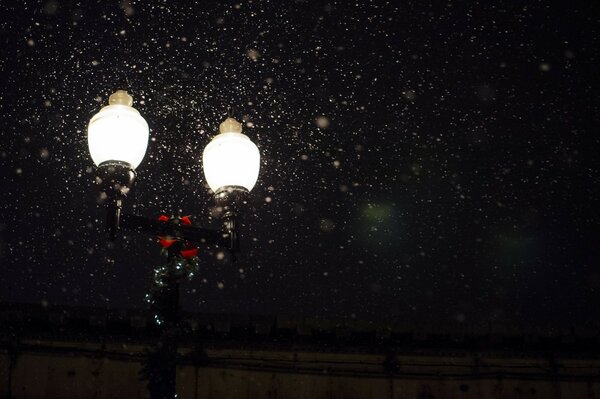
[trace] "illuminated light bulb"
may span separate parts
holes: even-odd
[[[137,168],[145,156],[149,137],[149,131],[148,124],[136,109],[132,107],[133,99],[125,90],[118,90],[109,97],[109,105],[105,106],[95,115],[91,119],[88,126],[88,146],[92,159],[97,166],[107,162],[128,164],[132,170]]]
[[[260,166],[260,153],[255,144],[243,133],[241,124],[232,118],[227,118],[219,127],[220,133],[214,137],[204,150],[203,155],[203,167],[206,180],[211,189],[216,193],[225,189],[242,188],[248,191],[252,190],[258,178]]]

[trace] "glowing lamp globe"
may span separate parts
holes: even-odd
[[[203,154],[203,167],[206,180],[213,192],[217,193],[223,190],[233,188],[242,188],[249,191],[254,187],[258,177],[260,166],[260,155],[257,147],[246,135],[242,134],[242,125],[233,118],[227,118],[219,127],[220,134],[216,135],[205,148]]]
[[[136,109],[132,107],[133,99],[126,91],[118,90],[109,97],[109,105],[102,108],[90,121],[88,127],[88,144],[91,157],[97,166],[107,162],[125,163],[133,169],[137,168],[145,156],[149,137],[149,131],[148,124]]]

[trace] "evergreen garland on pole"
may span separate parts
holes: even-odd
[[[163,295],[165,290],[169,288],[171,284],[180,282],[185,279],[190,280],[197,274],[199,269],[198,248],[194,245],[178,237],[166,236],[158,236],[157,239],[162,248],[161,255],[167,258],[165,263],[153,269],[152,284],[150,290],[145,299],[154,310],[154,321],[159,325],[163,324],[169,315],[164,314],[163,310],[168,312],[168,309],[163,309],[160,299]],[[192,224],[189,216],[171,216],[161,215],[158,220],[165,223],[170,223],[188,225]]]

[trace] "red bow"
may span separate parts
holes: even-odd
[[[180,254],[184,259],[189,259],[197,256],[199,251],[198,248],[186,241],[184,249],[180,250]],[[187,225],[192,225],[191,219],[187,215],[179,218],[170,218],[166,215],[162,215],[157,219],[162,222],[168,222],[172,220],[179,219],[182,224]],[[159,243],[163,248],[167,249],[179,240],[177,238],[158,236]]]

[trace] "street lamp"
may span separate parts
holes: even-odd
[[[107,205],[107,225],[112,241],[120,228],[142,230],[159,235],[167,235],[190,241],[200,241],[204,244],[219,246],[226,245],[234,254],[237,250],[237,230],[235,219],[240,205],[244,203],[246,196],[256,183],[260,167],[260,155],[257,147],[242,131],[242,125],[233,118],[227,118],[219,127],[219,132],[206,147],[203,153],[203,164],[206,180],[213,191],[216,203],[224,212],[224,231],[215,231],[188,226],[168,225],[152,220],[129,215],[121,215],[123,197],[129,192],[136,176],[135,170],[144,158],[148,143],[149,131],[147,122],[133,106],[133,99],[125,90],[118,90],[109,97],[109,105],[102,108],[90,121],[88,127],[88,145],[92,159],[98,167],[97,181],[106,197]]]
[[[134,170],[142,161],[146,152],[149,136],[149,129],[146,121],[132,105],[134,100],[126,91],[118,90],[109,97],[109,105],[102,108],[90,121],[88,128],[88,143],[91,156],[96,165],[102,168],[108,165],[116,164]]]
[[[107,209],[107,227],[111,240],[116,239],[116,233],[122,228],[145,232],[161,237],[169,260],[167,264],[154,270],[155,283],[153,289],[155,297],[152,302],[155,312],[155,320],[161,328],[161,339],[155,350],[147,356],[145,370],[152,399],[176,398],[175,382],[177,355],[177,344],[180,326],[179,307],[179,282],[188,263],[186,245],[197,245],[223,247],[230,251],[234,260],[239,248],[236,218],[240,208],[246,201],[246,196],[257,182],[260,166],[260,155],[257,147],[242,131],[242,125],[233,118],[228,118],[220,124],[219,132],[203,150],[203,167],[207,183],[214,193],[215,202],[223,212],[223,230],[212,230],[192,226],[188,218],[168,218],[150,219],[134,215],[121,214],[123,200],[133,185],[136,174],[135,170],[143,160],[147,149],[149,134],[148,123],[133,106],[133,99],[125,90],[118,90],[109,97],[109,104],[92,117],[88,126],[88,144],[91,157],[97,167],[97,182],[106,197]]]
[[[219,129],[220,133],[207,145],[203,152],[203,167],[206,179],[210,187],[215,194],[215,202],[222,209],[225,229],[230,235],[230,249],[235,260],[235,255],[239,250],[239,241],[237,231],[236,218],[239,208],[245,201],[245,197],[254,186],[257,180],[260,166],[260,155],[257,147],[246,135],[242,134],[242,125],[231,117],[220,124]]]
[[[227,118],[219,127],[220,132],[206,147],[203,153],[203,162],[205,177],[211,189],[216,193],[229,190],[234,187],[240,190],[252,190],[258,177],[260,162],[260,156],[257,147],[246,135],[242,134],[242,125],[233,118]]]

